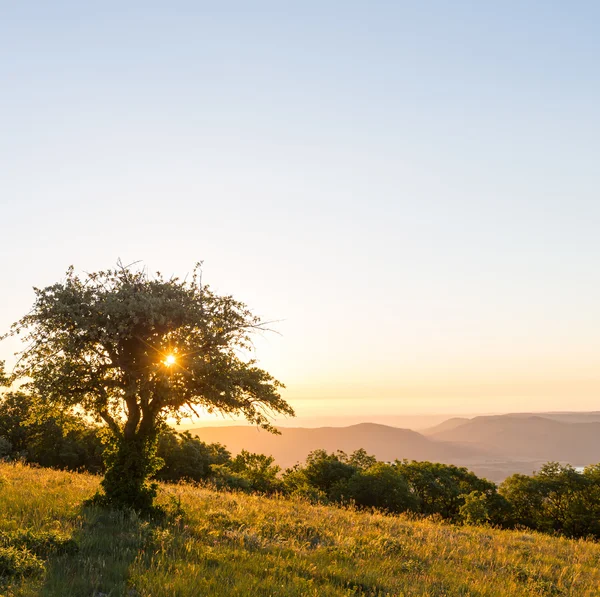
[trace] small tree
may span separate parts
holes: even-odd
[[[387,464],[383,462],[377,462],[366,469],[360,470],[348,481],[348,495],[358,506],[376,508],[394,513],[418,510],[418,498],[411,492],[406,480],[395,465]]]
[[[216,464],[211,467],[217,487],[225,487],[269,494],[281,490],[282,484],[277,475],[281,469],[275,462],[273,457],[243,450],[235,458],[223,464]]]
[[[190,281],[175,278],[165,279],[159,272],[152,278],[145,271],[119,265],[116,269],[77,276],[70,267],[64,281],[42,289],[34,289],[36,297],[32,310],[12,326],[11,335],[22,334],[26,345],[14,370],[12,379],[27,378],[29,389],[50,405],[80,408],[91,417],[107,426],[111,439],[102,486],[104,490],[103,500],[111,505],[146,510],[151,509],[157,488],[150,480],[160,463],[155,453],[157,435],[168,416],[180,418],[187,413],[197,413],[198,408],[245,417],[251,422],[275,432],[269,420],[270,415],[280,413],[293,416],[293,410],[280,396],[281,383],[241,355],[252,353],[252,333],[266,329],[265,323],[251,313],[245,305],[229,296],[220,296],[201,284],[198,265]]]
[[[164,464],[157,474],[157,479],[175,482],[183,479],[196,482],[207,479],[211,473],[211,466],[227,463],[231,458],[230,452],[222,445],[217,443],[207,444],[189,432],[177,433],[170,429],[166,429],[161,432],[158,441],[157,452]]]
[[[459,509],[460,517],[465,524],[472,525],[480,525],[489,522],[490,518],[488,503],[488,496],[484,493],[480,491],[473,491],[464,496],[464,502]]]

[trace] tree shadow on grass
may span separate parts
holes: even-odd
[[[79,531],[73,536],[79,547],[76,554],[55,556],[48,562],[44,585],[39,594],[44,597],[133,597],[139,594],[128,586],[129,569],[138,556],[151,547],[154,524],[142,519],[132,512],[115,511],[93,506],[83,506],[81,513],[83,522]]]

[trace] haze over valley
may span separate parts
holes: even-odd
[[[416,430],[378,423],[361,423],[345,426],[307,427],[277,426],[282,435],[273,435],[251,426],[229,425],[196,428],[175,428],[181,430],[187,429],[205,442],[222,444],[235,454],[245,450],[271,455],[283,469],[305,460],[309,452],[320,448],[332,452],[339,450],[349,453],[361,448],[383,461],[402,459],[439,462],[467,467],[477,474],[495,482],[500,482],[514,473],[530,474],[548,461],[555,461],[581,467],[600,462],[600,412],[562,412],[558,413],[517,413],[501,415],[448,418],[433,426]],[[425,418],[414,417],[405,419],[418,425],[426,422]]]

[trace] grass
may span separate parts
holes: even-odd
[[[216,492],[187,485],[162,486],[160,500],[170,513],[164,522],[150,523],[133,516],[81,506],[82,501],[97,491],[98,477],[0,463],[0,538],[18,538],[7,550],[36,557],[26,546],[44,545],[48,549],[40,555],[42,566],[1,578],[0,596],[104,597],[153,597],[312,596],[316,597],[367,596],[595,596],[600,594],[600,545],[527,532],[502,531],[481,527],[457,527],[428,520],[412,521],[408,519],[307,504],[301,501]]]

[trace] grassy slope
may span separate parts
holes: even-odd
[[[45,576],[2,586],[0,594],[13,596],[38,595],[67,597],[134,596],[162,597],[187,596],[252,596],[449,595],[513,596],[528,595],[599,595],[600,582],[600,545],[581,541],[570,541],[536,534],[454,526],[310,505],[302,502],[214,492],[183,485],[162,488],[160,499],[174,511],[168,522],[153,526],[128,516],[81,508],[81,501],[96,491],[97,477],[0,464],[0,530],[23,528],[60,531],[74,536],[81,547],[77,556],[58,556],[48,562]],[[177,516],[179,501],[184,515]]]

